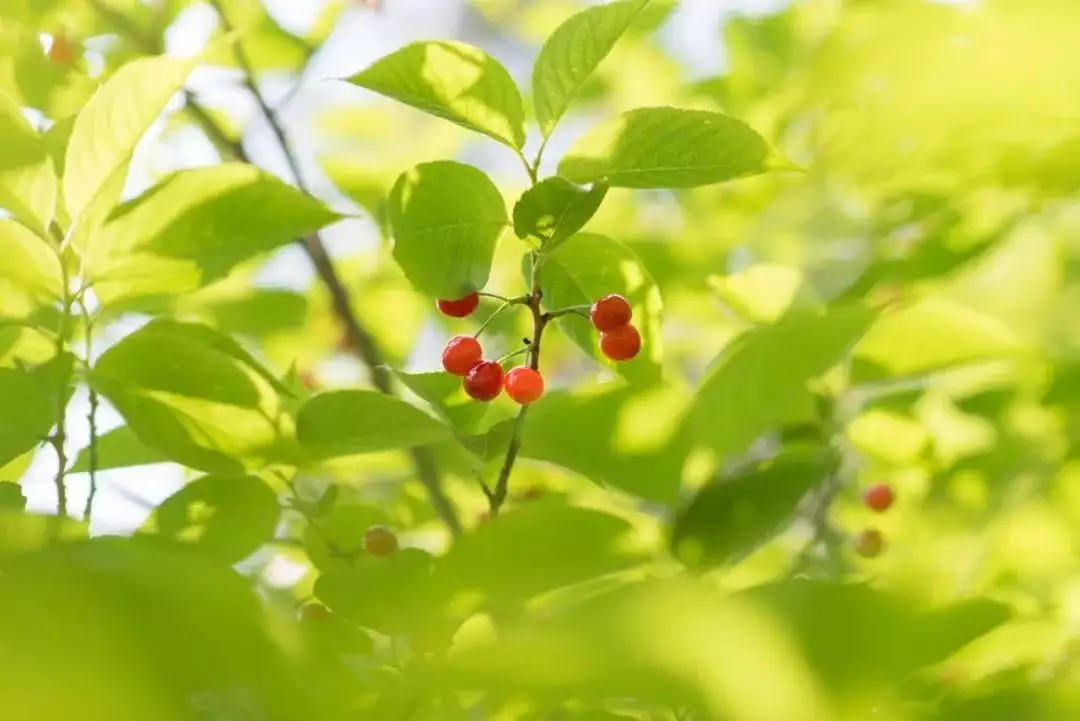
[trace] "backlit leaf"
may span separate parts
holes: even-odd
[[[0,155],[0,206],[9,210],[15,218],[40,234],[47,232],[55,209],[58,185],[51,158],[46,144],[24,117],[17,103],[0,90],[0,145],[5,149]]]
[[[740,121],[716,112],[665,107],[634,109],[591,130],[576,142],[560,163],[559,174],[575,183],[605,181],[613,187],[636,188],[685,188],[715,184],[765,172],[770,149],[760,135]]]
[[[552,251],[584,227],[597,211],[606,195],[608,188],[605,183],[596,183],[589,189],[580,188],[562,178],[552,177],[542,181],[525,192],[515,205],[513,212],[514,228],[519,238],[535,237],[541,241],[546,251]]]
[[[520,149],[525,142],[524,115],[520,93],[506,69],[480,49],[458,42],[422,42],[409,45],[379,60],[347,81],[488,136],[515,149]]]

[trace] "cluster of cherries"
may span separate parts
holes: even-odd
[[[882,554],[886,547],[885,538],[879,530],[871,528],[862,531],[854,538],[854,546],[857,553],[865,558],[873,558]],[[894,491],[888,484],[878,483],[866,488],[862,496],[863,504],[871,510],[879,513],[887,510],[892,506],[895,499]]]
[[[504,390],[513,401],[521,405],[528,405],[539,399],[544,391],[544,378],[538,371],[525,365],[516,367],[504,373],[501,361],[483,360],[483,351],[477,336],[459,335],[449,339],[442,353],[442,366],[449,373],[463,377],[463,388],[471,398],[484,402],[492,401]],[[632,309],[628,301],[620,295],[608,295],[593,303],[589,309],[589,318],[600,334],[600,347],[605,356],[614,361],[625,361],[634,358],[641,349],[641,335],[631,321]],[[445,315],[456,318],[463,318],[474,312],[479,303],[479,294],[473,293],[457,300],[437,300],[437,308]]]

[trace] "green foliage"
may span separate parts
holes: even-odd
[[[593,129],[579,140],[559,164],[559,175],[578,183],[589,183],[604,180],[613,187],[638,188],[688,188],[719,183],[764,172],[770,152],[764,140],[748,126],[733,118],[715,112],[664,107],[634,109]]]
[[[609,190],[605,183],[596,183],[587,190],[578,187],[562,178],[552,177],[542,181],[525,192],[514,206],[513,215],[515,233],[521,239],[536,238],[549,253],[581,230],[596,213]]]
[[[0,3],[0,686],[5,719],[139,719],[622,721],[1050,721],[1079,718],[1076,573],[1080,522],[1080,291],[1077,10],[1072,0],[1001,0],[972,3],[785,3],[747,15],[661,0],[468,1],[450,37],[395,47],[345,82],[382,96],[319,91],[328,46],[398,37],[424,3],[328,1],[305,11],[252,0],[11,0]],[[476,337],[484,360],[536,369],[545,385],[538,398],[505,381],[492,401],[440,367],[439,346],[457,334]],[[593,317],[590,307],[609,293],[624,296],[643,344],[632,360],[607,359],[625,315],[617,299]],[[701,41],[681,29],[712,16],[723,70],[703,77]],[[475,293],[480,302],[462,318],[433,304]]]
[[[394,448],[425,445],[448,437],[449,428],[419,409],[401,400],[372,391],[350,390],[321,394],[312,398],[302,406],[297,416],[297,437],[303,449],[315,460],[355,454],[375,452]]]
[[[490,137],[515,149],[520,149],[525,142],[524,115],[520,94],[510,75],[502,65],[478,48],[460,42],[425,42],[411,44],[383,58],[349,79],[351,83],[368,89]]]
[[[548,136],[592,72],[610,52],[620,37],[648,4],[650,0],[622,0],[584,10],[570,18],[554,31],[541,49],[533,69],[532,83],[537,121],[544,136]]]
[[[456,299],[485,286],[487,282],[496,245],[509,222],[504,201],[498,189],[484,173],[470,166],[450,161],[421,164],[400,176],[391,193],[389,215],[395,238],[394,257],[412,284],[420,291],[439,298]]]

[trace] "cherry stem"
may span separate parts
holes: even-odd
[[[501,365],[512,358],[528,353],[531,349],[531,345],[529,345],[509,353],[495,361]]]
[[[528,296],[523,296],[512,298],[504,298],[492,295],[491,297],[501,298],[503,302],[482,324],[472,337],[478,338],[487,327],[500,315],[508,308],[513,305],[524,304],[528,302]]]
[[[533,320],[533,336],[524,350],[529,356],[528,366],[535,371],[539,368],[542,334],[548,322],[548,318],[541,309],[542,293],[540,283],[539,272],[542,259],[539,253],[533,251],[530,278],[531,293],[527,296],[526,304],[530,309]],[[507,452],[494,489],[488,496],[491,519],[496,518],[508,495],[510,477],[520,450],[523,427],[530,405],[524,405],[515,419]]]
[[[570,306],[553,311],[548,312],[544,314],[545,322],[563,316],[573,314],[579,315],[585,318],[589,318],[590,305],[578,305],[576,306]]]

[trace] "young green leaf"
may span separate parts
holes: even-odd
[[[634,109],[593,129],[580,138],[559,164],[559,175],[579,184],[605,180],[613,187],[638,188],[685,188],[709,185],[766,172],[769,149],[763,138],[743,122],[716,112],[665,107]]]
[[[585,392],[551,391],[531,410],[524,430],[521,457],[557,464],[605,487],[614,488],[659,503],[671,503],[676,499],[682,482],[682,469],[693,439],[680,422],[687,400],[685,392],[664,385],[644,390],[619,384],[608,384]]]
[[[0,279],[5,279],[13,283],[15,287],[32,295],[55,299],[61,298],[64,292],[62,271],[57,251],[44,240],[16,221],[0,219],[0,272]]]
[[[586,80],[612,49],[618,40],[648,4],[649,0],[621,0],[609,4],[590,7],[572,16],[555,30],[542,47],[533,69],[533,91],[537,121],[545,137],[549,135]]]
[[[523,601],[535,595],[606,574],[626,569],[642,562],[643,557],[629,548],[628,541],[633,532],[631,524],[625,519],[592,509],[570,506],[560,499],[536,501],[507,513],[494,523],[484,525],[457,540],[448,553],[438,559],[432,579],[433,591],[437,597],[450,601],[469,600],[480,605]],[[466,615],[475,608],[455,607],[454,611]]]
[[[485,174],[473,167],[450,160],[422,164],[403,174],[398,180],[391,193],[389,213],[394,235],[393,255],[412,285],[421,292],[437,298],[456,299],[484,287],[487,282],[496,245],[509,222],[504,201],[497,188]]]
[[[141,442],[172,460],[195,469],[226,475],[239,475],[292,456],[291,429],[292,421],[262,368],[254,367],[232,348],[230,339],[207,342],[208,332],[192,332],[189,325],[167,321],[151,323],[120,340],[100,357],[92,370],[90,381],[119,411]]]
[[[450,437],[450,428],[423,411],[399,399],[373,391],[359,390],[347,390],[321,394],[312,398],[301,407],[297,419],[297,437],[303,449],[315,460],[425,445]]]
[[[119,207],[101,232],[88,241],[84,251],[87,275],[92,279],[98,297],[104,304],[147,295],[176,295],[187,293],[220,278],[242,262],[272,250],[334,222],[340,217],[309,195],[248,164],[234,163],[176,173],[138,198]]]
[[[814,414],[814,404],[806,383],[837,363],[874,320],[874,312],[861,307],[837,307],[824,312],[791,312],[772,325],[757,327],[736,338],[725,348],[700,386],[691,411],[699,440],[709,445],[721,456],[741,452],[762,434],[779,425],[805,419]]]
[[[162,112],[172,96],[180,90],[188,75],[198,63],[198,59],[179,59],[162,56],[137,60],[123,66],[100,87],[76,119],[66,153],[63,181],[63,196],[69,216],[75,220],[113,174],[125,167],[141,137]]]
[[[820,485],[834,469],[835,461],[826,448],[787,450],[779,456],[755,468],[730,478],[715,481],[701,489],[675,521],[671,541],[672,553],[690,567],[710,567],[738,561],[772,538],[794,517],[798,504],[808,491]]]
[[[551,308],[589,305],[605,295],[616,293],[622,295],[632,304],[633,322],[642,335],[642,350],[634,360],[611,365],[615,371],[632,382],[651,383],[659,381],[662,352],[660,326],[661,298],[656,284],[633,251],[619,242],[605,236],[580,232],[573,243],[565,243],[545,257],[540,275],[545,305]],[[598,335],[588,319],[575,313],[559,317],[557,322],[584,351],[602,363],[609,364],[598,350]]]
[[[47,145],[24,117],[18,104],[0,90],[0,146],[5,150],[0,156],[0,206],[9,210],[15,218],[41,235],[47,232],[55,210],[58,184]]]
[[[128,426],[121,426],[98,436],[96,444],[96,471],[133,467],[168,462],[170,459],[141,442],[133,430]],[[91,471],[91,448],[87,446],[81,450],[69,473],[83,473]]]
[[[854,350],[854,380],[861,382],[931,373],[960,365],[1013,356],[1021,347],[1019,339],[998,319],[944,298],[925,298],[915,304],[884,316],[870,328]]]
[[[493,425],[509,417],[503,405],[477,403],[463,391],[461,378],[445,372],[411,373],[397,372],[397,377],[414,393],[428,403],[456,429],[467,434],[482,434]]]
[[[209,476],[194,479],[157,506],[140,530],[141,533],[167,538],[190,545],[231,565],[243,560],[274,536],[281,509],[275,492],[260,479],[249,476]]]
[[[0,406],[11,410],[7,413],[0,414],[0,467],[33,448],[48,435],[56,419],[57,408],[50,386],[40,373],[12,368],[0,368]]]
[[[348,79],[350,83],[360,86],[487,136],[520,151],[525,142],[524,113],[520,94],[512,78],[502,65],[478,48],[460,42],[422,42],[411,44],[377,61],[366,69]]]
[[[544,180],[526,191],[515,205],[513,212],[514,227],[518,238],[535,237],[541,241],[546,251],[552,251],[584,227],[597,211],[608,191],[608,186],[602,182],[595,183],[588,189],[581,188],[558,176]]]

